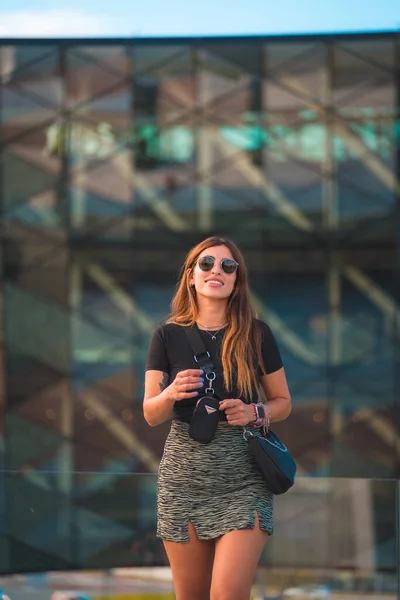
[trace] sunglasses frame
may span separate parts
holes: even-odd
[[[227,257],[225,258],[224,258],[219,261],[220,267],[225,274],[227,275],[231,275],[237,272],[239,265],[235,260],[228,257]],[[196,263],[203,272],[207,272],[211,271],[214,267],[217,260],[217,259],[210,255],[206,255],[197,259]],[[234,262],[236,266],[235,270],[230,273],[226,272],[224,268],[222,263],[227,260],[232,261]],[[202,269],[199,264],[199,261],[206,258],[210,258],[214,261],[210,269]]]

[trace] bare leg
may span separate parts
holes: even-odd
[[[163,541],[164,545],[171,567],[174,585],[176,600],[209,600],[215,544],[215,540],[198,540],[196,532],[191,522],[189,522],[189,533],[190,541],[187,543],[182,543]]]
[[[236,530],[226,534],[216,541],[214,565],[213,567],[210,600],[250,600],[251,588],[258,563],[268,535],[265,531],[260,530],[258,517],[256,513],[255,525],[254,529],[248,529]]]

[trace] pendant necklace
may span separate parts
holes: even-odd
[[[204,328],[204,331],[208,334],[209,334],[212,339],[212,340],[216,340],[216,338],[221,329],[226,326],[226,323],[221,324],[216,327],[220,328],[218,330],[213,332],[213,333],[207,330],[208,329],[212,328],[210,327],[208,327],[198,322],[198,326],[199,325]]]
[[[220,330],[213,332],[215,333],[212,333],[206,330],[204,331],[207,333],[211,336],[212,340],[216,340],[216,336],[217,336],[221,329],[218,329]]]

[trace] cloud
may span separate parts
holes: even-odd
[[[0,11],[0,37],[6,38],[13,37],[22,38],[49,37],[86,37],[108,35],[116,35],[118,31],[116,20],[108,15],[92,13],[82,10],[55,9],[53,10]]]

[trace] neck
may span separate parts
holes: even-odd
[[[226,323],[227,318],[226,315],[226,302],[202,302],[199,308],[196,320],[199,323],[210,328],[214,327],[217,328]]]

